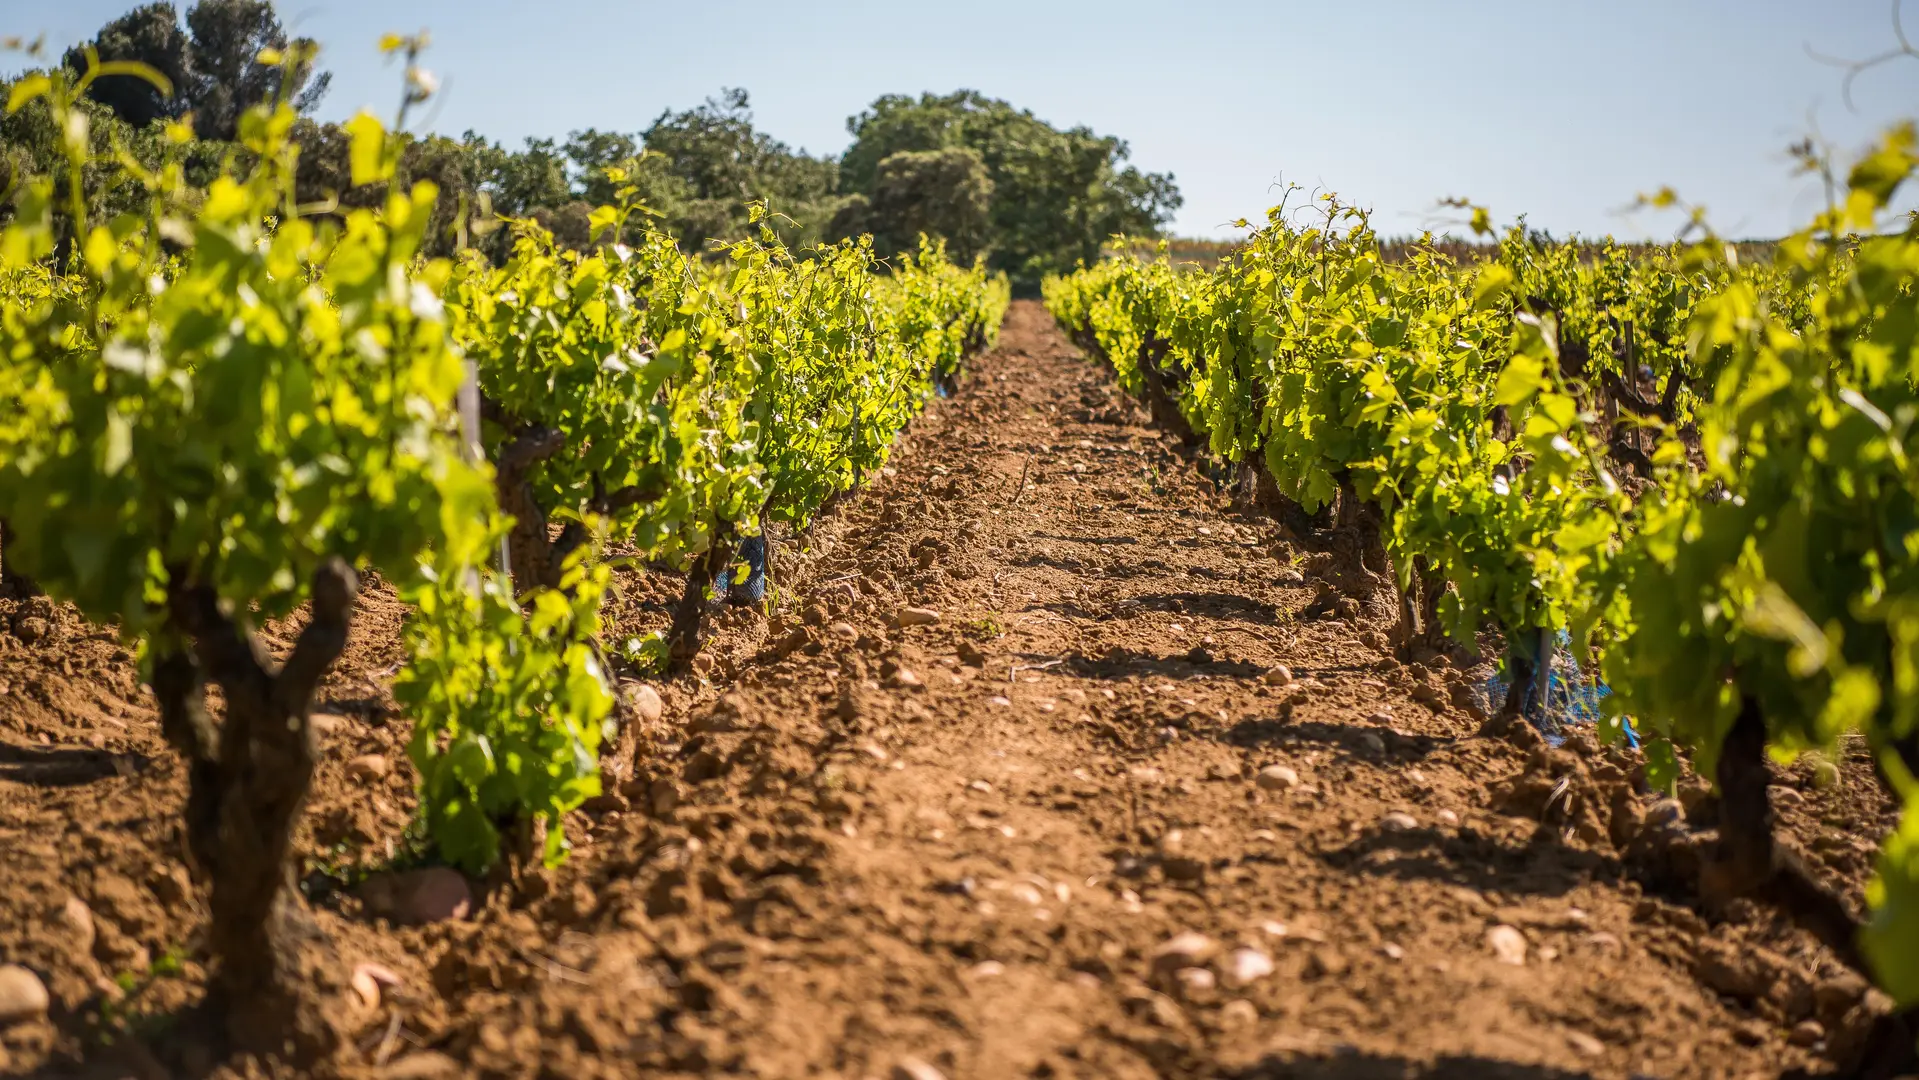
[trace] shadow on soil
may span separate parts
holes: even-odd
[[[1400,831],[1372,831],[1339,848],[1324,851],[1318,856],[1330,867],[1344,871],[1403,880],[1428,880],[1485,891],[1546,896],[1563,896],[1585,882],[1617,880],[1625,876],[1624,866],[1615,859],[1538,836],[1529,844],[1511,845],[1468,829],[1453,835],[1429,827]]]
[[[50,787],[82,785],[117,776],[133,774],[146,768],[151,759],[139,754],[118,754],[102,750],[53,747],[25,747],[0,743],[0,782]]]
[[[1219,1074],[1231,1080],[1571,1080],[1591,1075],[1544,1066],[1509,1063],[1475,1056],[1447,1056],[1430,1063],[1418,1063],[1399,1057],[1348,1050],[1317,1056],[1266,1060],[1246,1069]]]

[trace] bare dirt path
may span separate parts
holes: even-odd
[[[1761,914],[1711,926],[1685,906],[1645,894],[1602,831],[1554,828],[1491,808],[1529,756],[1451,704],[1458,674],[1384,661],[1373,628],[1299,617],[1317,593],[1266,521],[1239,515],[1032,303],[1022,302],[959,393],[914,424],[888,470],[778,557],[791,582],[775,621],[729,620],[706,681],[671,685],[635,777],[576,824],[581,846],[559,871],[483,896],[472,919],[402,930],[367,920],[352,897],[323,898],[322,919],[348,954],[388,964],[403,982],[361,1019],[369,1060],[352,1075],[892,1077],[1357,1077],[1766,1076],[1819,1063],[1864,991],[1813,946]],[[69,999],[131,957],[72,947],[55,910],[73,894],[131,948],[188,941],[193,912],[167,840],[178,780],[125,687],[92,712],[0,705],[0,734],[37,768],[78,770],[57,787],[0,757],[0,878],[0,958],[35,963]],[[316,801],[316,849],[341,833],[369,851],[398,835],[410,808],[401,723],[343,731]],[[10,1039],[12,1065],[62,1073],[114,1058],[72,1014]],[[400,614],[379,608],[332,690],[343,715],[380,714],[377,685]],[[373,751],[399,763],[386,781],[348,780],[340,762]],[[644,623],[671,591],[632,582],[621,617]],[[0,653],[0,680],[32,678],[18,649]],[[99,684],[125,683],[124,661],[101,656]],[[937,610],[936,623],[898,626],[906,606]],[[85,747],[103,712],[114,744]],[[55,680],[43,697],[59,703],[75,683]],[[191,962],[172,1001],[192,998]]]

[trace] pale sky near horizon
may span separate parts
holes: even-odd
[[[673,4],[608,0],[282,0],[281,13],[295,32],[319,39],[335,82],[318,115],[341,120],[364,106],[390,116],[401,76],[375,50],[380,34],[430,29],[434,44],[424,63],[444,80],[443,97],[424,119],[431,128],[454,136],[469,127],[508,144],[588,127],[632,132],[733,85],[749,90],[758,126],[797,148],[837,155],[850,141],[845,121],[881,94],[977,88],[1063,126],[1083,124],[1128,140],[1138,166],[1174,173],[1186,200],[1173,226],[1181,235],[1232,236],[1234,218],[1260,219],[1282,180],[1324,186],[1373,209],[1381,233],[1408,233],[1441,221],[1436,200],[1457,194],[1559,233],[1668,236],[1671,219],[1622,211],[1636,193],[1667,185],[1708,208],[1722,234],[1775,236],[1802,222],[1821,201],[1818,185],[1792,175],[1784,147],[1814,131],[1844,154],[1860,151],[1888,121],[1919,114],[1919,60],[1903,60],[1859,77],[1853,112],[1841,102],[1841,71],[1809,58],[1806,48],[1857,59],[1894,44],[1889,0],[1626,0],[1577,4],[1547,0],[1354,0],[1341,4],[1238,0],[1081,3],[983,0],[961,5],[840,2],[788,5],[752,0]],[[89,36],[134,0],[0,0],[0,36],[44,34],[56,49]],[[1919,40],[1919,2],[1908,5],[1907,24]],[[0,74],[20,69],[20,58],[0,56]]]

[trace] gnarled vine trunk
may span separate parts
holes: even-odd
[[[730,536],[716,536],[706,554],[696,559],[687,576],[684,593],[676,609],[668,637],[670,662],[676,666],[683,666],[698,654],[702,646],[703,623],[708,601],[707,593],[732,558],[734,544]]]
[[[318,998],[341,987],[340,976],[294,887],[296,868],[291,857],[293,831],[311,788],[318,748],[309,715],[318,683],[343,650],[359,582],[351,568],[336,558],[316,571],[312,584],[311,617],[284,664],[275,669],[265,648],[206,587],[176,578],[167,599],[171,628],[185,644],[159,650],[152,679],[165,736],[188,764],[186,839],[195,875],[209,886],[208,950],[214,962],[207,1005],[236,1047],[269,1052],[293,1045],[306,1054],[330,1055],[341,1042]],[[224,719],[216,724],[206,709],[207,681],[219,684],[226,700]]]

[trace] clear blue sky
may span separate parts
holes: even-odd
[[[1671,225],[1658,217],[1618,213],[1637,193],[1666,183],[1707,207],[1724,233],[1776,235],[1817,207],[1817,186],[1791,177],[1783,147],[1813,130],[1845,152],[1860,149],[1886,120],[1919,113],[1919,60],[1868,73],[1855,87],[1856,114],[1840,102],[1840,72],[1808,59],[1804,48],[1862,57],[1892,44],[1887,0],[1384,0],[1148,3],[975,0],[966,3],[545,0],[288,0],[280,10],[296,31],[319,39],[336,81],[320,115],[340,120],[365,105],[390,115],[400,79],[374,48],[382,32],[430,29],[435,43],[425,63],[446,82],[432,128],[454,135],[470,127],[507,142],[586,127],[638,131],[666,108],[687,108],[726,85],[749,89],[759,125],[792,145],[837,154],[849,141],[844,121],[880,93],[978,88],[1063,126],[1081,124],[1126,138],[1142,168],[1173,171],[1187,200],[1175,225],[1185,235],[1230,235],[1233,218],[1261,216],[1280,178],[1329,187],[1376,210],[1382,232],[1417,231],[1440,196],[1461,195],[1558,232],[1662,235]],[[129,0],[0,0],[0,35],[47,33],[50,43],[69,44],[133,5]],[[1907,18],[1919,38],[1919,1]]]

